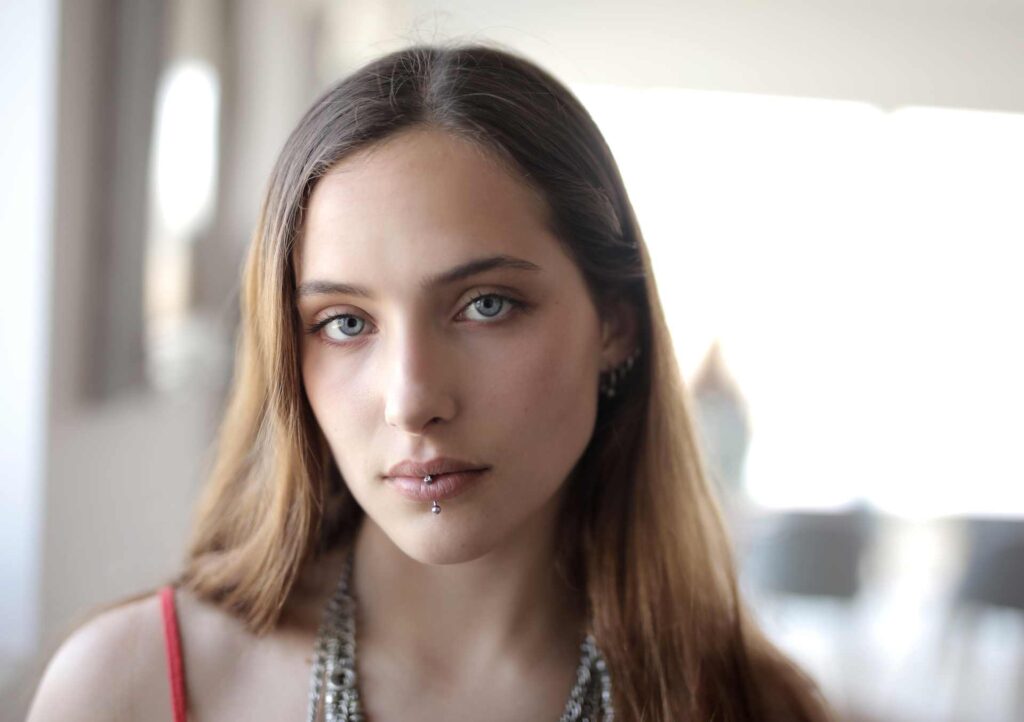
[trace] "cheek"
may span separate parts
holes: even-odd
[[[314,341],[313,348],[305,348],[301,369],[304,386],[316,421],[322,431],[343,479],[352,489],[352,482],[366,477],[365,466],[370,459],[358,451],[372,445],[369,437],[375,427],[367,406],[365,383],[353,377],[350,366],[341,361],[333,351]]]
[[[323,426],[325,421],[323,417],[326,407],[325,401],[330,395],[332,385],[329,366],[324,362],[323,355],[307,345],[303,349],[301,368],[302,381],[309,402],[319,423]]]
[[[497,422],[504,427],[512,450],[525,456],[522,463],[530,464],[538,462],[550,470],[553,464],[566,474],[583,449],[592,431],[597,409],[597,341],[589,330],[590,326],[577,319],[573,326],[569,320],[557,324],[518,348],[508,359],[505,371],[498,380],[491,377],[490,404]]]
[[[304,387],[315,417],[333,449],[335,439],[349,435],[349,426],[358,427],[357,423],[360,392],[359,386],[346,371],[345,366],[331,357],[330,349],[314,347],[315,342],[311,342],[303,350],[301,370]]]

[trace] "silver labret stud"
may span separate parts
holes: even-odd
[[[434,515],[441,513],[441,508],[435,499],[432,505],[431,510]],[[423,480],[424,484],[429,485],[433,483],[432,475],[426,475]]]

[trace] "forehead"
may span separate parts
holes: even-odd
[[[478,145],[440,130],[414,129],[399,134],[341,161],[318,181],[309,201],[303,232],[296,253],[296,272],[299,282],[311,278],[358,275],[362,280],[420,277],[476,257],[501,253],[524,257],[538,264],[553,254],[564,254],[547,223],[547,205],[536,191]]]

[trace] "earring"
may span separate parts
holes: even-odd
[[[621,379],[625,377],[632,368],[636,360],[641,355],[641,350],[638,345],[622,364],[606,373],[601,375],[600,382],[600,393],[609,399],[614,398],[617,386]]]

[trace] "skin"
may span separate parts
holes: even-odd
[[[300,366],[307,395],[347,486],[367,514],[355,538],[355,591],[359,606],[360,691],[368,720],[557,720],[573,682],[584,626],[582,599],[565,587],[553,568],[556,515],[569,475],[592,435],[596,418],[599,372],[621,363],[635,346],[635,317],[622,308],[601,316],[590,299],[582,275],[545,223],[545,202],[524,182],[477,146],[436,129],[410,129],[342,161],[316,184],[295,258],[297,288],[320,292],[299,293],[296,305],[304,327]],[[305,570],[277,630],[257,640],[228,615],[182,591],[179,600],[192,719],[299,719],[304,713],[312,643],[324,604],[336,583],[344,554],[338,549]],[[71,694],[81,701],[120,698],[121,719],[169,719],[158,605],[150,598],[97,619],[108,631],[87,625],[92,641],[72,638],[55,660],[40,689],[31,720],[57,719],[60,700]],[[440,516],[396,493],[382,478],[393,464],[406,459],[422,461],[442,454],[492,467],[473,488],[443,502]],[[102,693],[74,682],[68,656],[97,655],[124,634],[139,635],[150,693],[143,700],[118,676],[125,660],[110,664]],[[497,268],[445,285],[423,288],[420,280],[475,259],[499,255],[529,261],[537,270]],[[361,285],[369,297],[325,289],[325,283]],[[312,332],[312,326],[332,316],[335,321]]]

